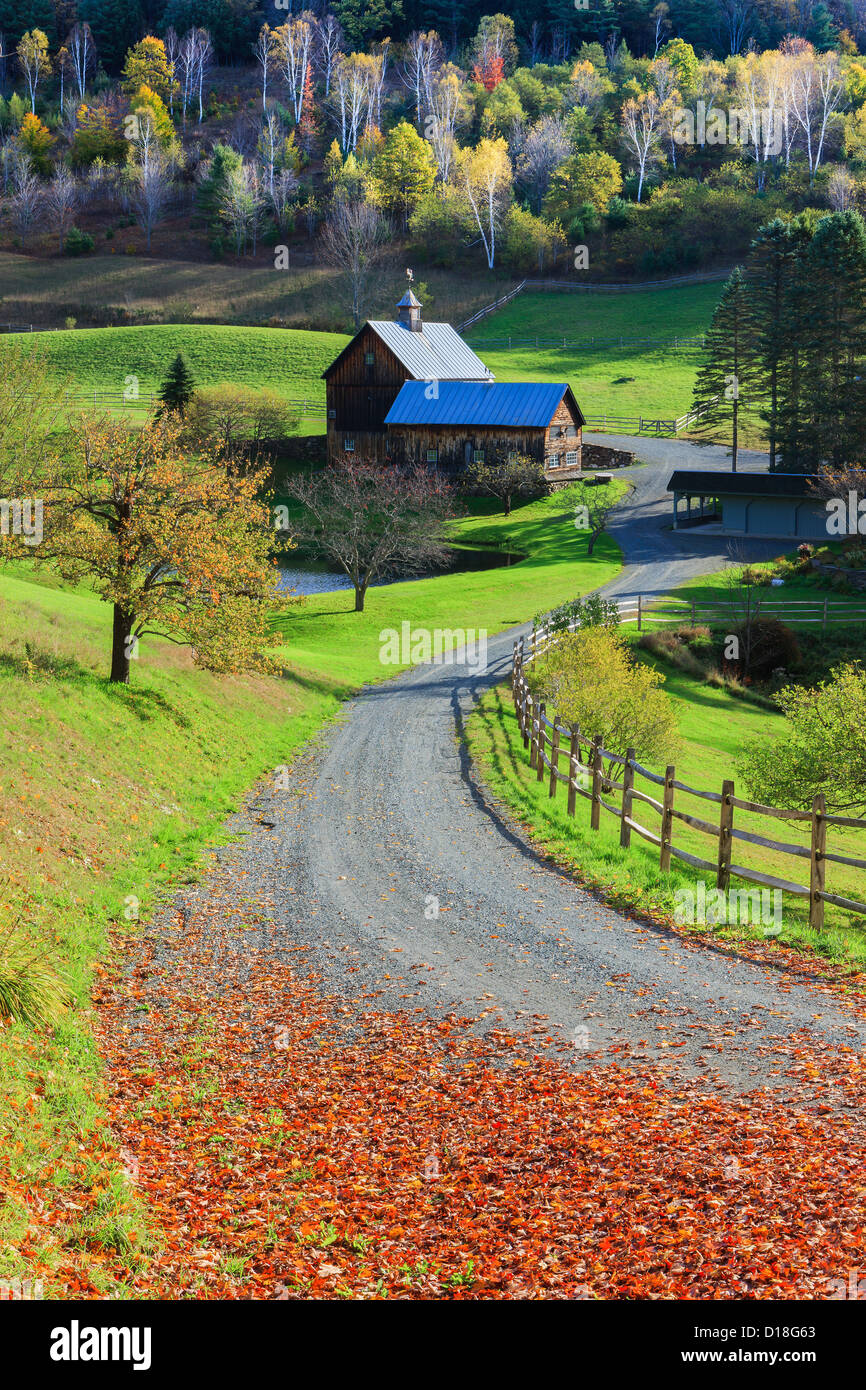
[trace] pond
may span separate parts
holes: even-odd
[[[351,589],[351,582],[344,573],[329,569],[325,563],[291,554],[286,556],[280,566],[283,587],[290,588],[298,593],[307,595]],[[455,548],[450,549],[448,564],[423,574],[405,575],[393,575],[375,580],[371,587],[446,574],[477,571],[510,566],[524,559],[525,555],[489,549]]]

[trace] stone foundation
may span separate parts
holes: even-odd
[[[582,450],[582,462],[584,470],[595,469],[608,469],[632,466],[635,462],[635,453],[602,445],[583,443]]]

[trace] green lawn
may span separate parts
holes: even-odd
[[[562,292],[525,292],[468,331],[467,339],[500,380],[539,380],[568,381],[593,427],[601,415],[674,419],[692,406],[692,390],[699,358],[696,349],[671,350],[628,343],[629,338],[658,338],[665,340],[702,333],[707,328],[721,291],[721,284],[703,284],[695,286],[617,294]],[[561,336],[568,340],[598,338],[618,340],[593,350],[545,346],[543,340]],[[502,346],[502,338],[513,338],[511,349]],[[618,432],[614,421],[609,432]]]
[[[521,563],[504,568],[442,576],[369,589],[364,614],[352,613],[354,595],[346,591],[310,596],[300,609],[292,609],[277,621],[286,638],[286,653],[294,665],[358,683],[369,679],[378,666],[381,630],[406,620],[429,629],[485,628],[490,634],[524,621],[569,598],[605,584],[619,569],[619,549],[607,535],[598,539],[592,557],[587,557],[587,537],[574,529],[570,488],[516,509],[508,517],[493,512],[492,505],[483,507],[482,514],[463,518],[452,529],[455,540],[468,545],[486,545],[527,556]],[[616,480],[611,486],[614,495],[620,495],[626,485]]]
[[[486,339],[565,336],[571,339],[597,337],[657,337],[665,340],[702,333],[707,328],[724,286],[721,282],[621,293],[554,291],[523,291],[506,305],[483,319],[466,332],[467,339],[475,347]]]
[[[664,921],[672,921],[677,888],[715,887],[715,875],[672,860],[670,875],[660,874],[657,849],[633,833],[630,850],[619,848],[619,820],[602,809],[600,831],[591,831],[589,801],[578,797],[575,819],[567,816],[565,787],[561,785],[555,799],[549,799],[547,779],[538,784],[519,733],[507,684],[487,693],[467,723],[469,747],[491,789],[527,827],[537,844],[586,883],[625,908],[646,912]],[[776,737],[785,725],[782,717],[663,666],[666,689],[676,708],[682,744],[673,757],[677,780],[702,790],[720,792],[723,779],[733,778],[737,795],[747,797],[746,789],[737,783],[734,761],[745,739],[754,736]],[[866,920],[827,905],[824,931],[819,935],[810,928],[804,899],[783,894],[781,944],[803,946],[862,969],[866,961]],[[788,881],[808,884],[808,861],[736,841],[734,861]],[[736,811],[735,827],[781,841],[808,845],[808,837],[798,825]],[[863,873],[840,865],[827,864],[827,891],[864,900]],[[676,820],[673,842],[690,853],[714,862],[717,848],[716,840]],[[866,831],[831,832],[827,847],[852,856],[866,857]],[[674,805],[689,814],[717,824],[718,806],[677,790]],[[737,927],[698,928],[725,937],[763,940],[761,928]],[[645,804],[635,803],[635,819],[657,834],[660,816]],[[658,799],[661,789],[638,777],[636,786]],[[733,889],[749,889],[755,886],[732,878]],[[618,805],[619,793],[612,792],[604,798]],[[663,774],[663,766],[651,766],[651,770]]]
[[[70,591],[24,564],[0,571],[0,724],[4,774],[0,784],[0,857],[7,870],[0,907],[0,932],[19,915],[27,941],[62,974],[77,1004],[53,1030],[32,1030],[17,1022],[0,1028],[0,1278],[41,1276],[47,1297],[65,1290],[74,1274],[85,1290],[119,1297],[127,1293],[153,1233],[121,1175],[108,1127],[90,994],[114,938],[139,930],[153,904],[202,872],[202,854],[258,777],[282,763],[363,683],[385,679],[397,669],[379,664],[379,632],[385,626],[484,627],[491,633],[611,579],[619,567],[618,547],[604,536],[588,559],[585,536],[575,531],[567,495],[562,493],[515,510],[511,516],[473,515],[455,523],[455,540],[509,547],[527,558],[507,569],[401,583],[370,592],[367,612],[356,616],[346,593],[317,596],[279,621],[286,638],[284,676],[219,678],[193,668],[187,650],[155,639],[143,640],[129,688],[110,687],[105,679],[110,647],[110,609],[86,590]],[[111,1280],[101,1270],[100,1245],[125,1257],[128,1283]],[[55,1217],[35,1225],[27,1194],[37,1192]]]
[[[203,387],[228,382],[254,387],[266,387],[291,400],[316,403],[323,408],[326,392],[320,375],[347,342],[343,335],[286,329],[199,325],[159,325],[154,326],[64,330],[28,335],[26,343],[36,342],[45,353],[51,370],[76,399],[91,391],[123,393],[131,376],[137,377],[142,406],[147,406],[149,394],[158,389],[176,352],[183,351],[196,384]],[[324,417],[307,420],[303,427],[311,432],[324,432]],[[0,352],[13,339],[0,339]]]

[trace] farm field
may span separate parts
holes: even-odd
[[[698,356],[694,349],[668,350],[612,345],[592,351],[528,346],[486,350],[483,342],[513,332],[515,337],[600,335],[614,338],[656,333],[692,335],[707,327],[719,289],[714,284],[621,295],[525,293],[466,336],[500,380],[568,381],[592,426],[599,427],[602,415],[672,419],[689,409]],[[106,328],[80,328],[32,334],[48,354],[50,363],[72,392],[122,392],[127,375],[138,376],[141,401],[159,385],[175,351],[184,351],[198,385],[214,385],[225,381],[273,389],[288,399],[325,403],[321,373],[347,340],[344,335],[299,329],[180,323]],[[324,433],[324,418],[311,415],[300,422],[301,433]],[[437,302],[431,311],[438,318],[443,311]],[[381,311],[392,318],[392,305]]]
[[[37,258],[0,251],[0,323],[12,322],[60,328],[67,316],[75,316],[86,327],[91,314],[96,324],[105,323],[112,310],[117,321],[139,314],[169,322],[188,322],[266,325],[273,319],[287,327],[348,331],[350,324],[346,291],[334,269],[300,263],[285,271],[273,268],[273,248],[264,248],[256,259],[199,262],[120,254],[96,254],[74,259],[63,257]],[[425,267],[420,275],[434,297],[430,315],[457,324],[513,287],[519,277],[486,273],[479,262],[476,274]],[[370,296],[367,317],[393,317],[394,305],[405,290],[405,258],[384,269]]]

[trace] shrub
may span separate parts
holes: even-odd
[[[0,930],[0,1019],[13,1019],[31,1026],[47,1024],[55,1020],[68,1003],[68,992],[39,949],[25,941],[17,924]]]
[[[556,632],[567,630],[572,623],[576,631],[598,626],[612,629],[619,625],[619,611],[616,603],[602,598],[599,594],[593,593],[585,597],[568,601],[551,611],[548,615],[535,617],[536,625],[547,624]]]
[[[751,624],[748,635],[744,625],[734,629],[743,649],[749,652],[747,675],[753,678],[765,679],[777,668],[787,669],[800,664],[802,657],[797,638],[793,631],[778,619],[757,617]]]
[[[73,225],[67,235],[64,245],[65,254],[72,256],[78,256],[94,250],[94,240],[92,236]]]
[[[606,750],[621,756],[632,746],[641,759],[670,759],[678,743],[676,715],[669,699],[660,687],[665,677],[651,667],[634,661],[621,635],[607,628],[595,626],[562,635],[528,670],[528,682],[535,696],[548,702],[565,724],[578,730],[587,751],[581,761],[587,761],[590,739],[599,735]]]

